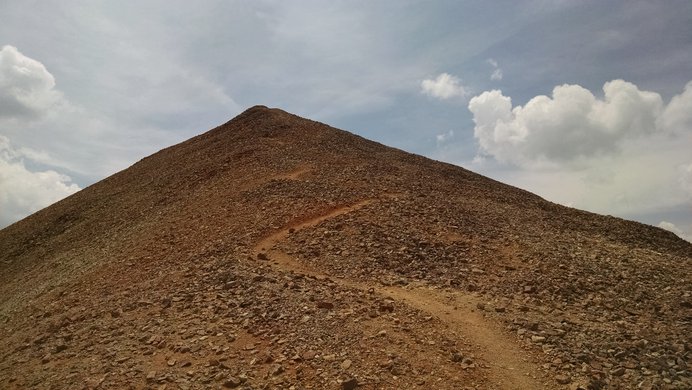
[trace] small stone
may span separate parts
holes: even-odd
[[[235,388],[241,385],[242,381],[238,378],[233,376],[229,376],[223,384],[224,388]]]
[[[394,311],[394,302],[390,300],[386,300],[379,304],[379,311],[382,312],[390,312],[390,313]]]
[[[151,382],[155,380],[156,376],[156,372],[154,371],[149,371],[146,376],[146,380]]]
[[[542,336],[538,336],[534,335],[535,336],[531,336],[532,343],[533,342],[538,343],[542,343],[546,338]]]
[[[560,374],[555,376],[555,379],[557,383],[565,385],[570,383],[571,382],[571,378],[565,375]]]
[[[278,375],[284,372],[284,369],[282,365],[278,364],[274,365],[273,365],[270,370],[270,374],[274,376]]]
[[[176,360],[175,359],[171,359],[167,361],[167,365],[170,366],[174,366],[176,362]]]
[[[494,310],[499,313],[504,313],[506,310],[506,308],[501,306],[497,307],[496,306]]]
[[[261,252],[257,254],[257,259],[262,260],[269,260],[269,259],[266,253],[262,252]]]
[[[617,368],[611,371],[611,375],[616,376],[620,376],[624,375],[625,371],[625,368],[623,367],[617,367]]]
[[[91,388],[95,389],[99,387],[105,380],[108,374],[95,378],[90,378],[85,381],[86,383],[87,388]]]
[[[118,363],[123,363],[128,360],[129,360],[129,357],[127,356],[123,356],[116,359],[117,364]]]
[[[310,350],[305,352],[304,351],[301,355],[301,358],[304,360],[310,360],[314,359],[317,354],[315,351]]]
[[[318,308],[330,310],[334,308],[334,304],[330,302],[326,301],[318,301],[316,305],[317,307]]]
[[[651,390],[654,388],[653,381],[650,379],[645,379],[645,380],[638,384],[638,387],[643,390]]]
[[[47,364],[51,359],[51,353],[44,355],[41,360],[42,365],[43,364]]]
[[[340,366],[341,366],[341,369],[346,370],[347,370],[351,367],[352,363],[353,362],[349,359],[347,359],[343,361]]]
[[[351,378],[341,383],[342,390],[352,390],[356,389],[359,385],[358,381],[354,378]]]
[[[453,352],[451,355],[451,360],[454,362],[462,362],[463,360],[463,355],[458,352]]]
[[[476,307],[480,310],[485,310],[485,304],[480,302],[478,303],[477,303]]]
[[[56,345],[55,349],[55,353],[58,353],[63,351],[67,349],[67,345],[62,343],[57,345]]]

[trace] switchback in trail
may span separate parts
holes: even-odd
[[[299,219],[276,231],[259,241],[254,247],[254,258],[268,260],[283,271],[308,275],[322,280],[329,279],[341,285],[365,291],[370,290],[438,318],[461,338],[472,341],[482,351],[481,358],[487,368],[488,385],[495,389],[513,390],[520,389],[545,389],[554,387],[540,379],[543,375],[536,363],[530,359],[531,354],[519,346],[498,324],[479,313],[476,307],[480,301],[472,295],[458,292],[449,293],[422,285],[412,285],[405,287],[385,286],[344,278],[334,278],[326,272],[318,270],[297,260],[280,249],[280,243],[290,235],[304,229],[312,228],[327,220],[358,210],[378,200],[373,198],[360,201],[355,203],[332,208],[318,215]]]

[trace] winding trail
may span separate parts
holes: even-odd
[[[520,389],[557,389],[561,387],[540,381],[541,372],[538,366],[531,360],[529,351],[524,350],[495,322],[483,316],[475,307],[481,301],[474,296],[460,292],[445,292],[420,284],[412,284],[406,287],[385,286],[346,279],[335,278],[300,261],[276,248],[277,244],[286,238],[290,233],[315,226],[322,222],[357,210],[377,201],[377,199],[367,199],[356,203],[331,209],[319,215],[293,222],[259,241],[253,248],[255,256],[263,254],[277,267],[285,271],[305,274],[320,279],[328,279],[347,287],[365,290],[372,289],[378,293],[439,318],[458,335],[480,347],[482,360],[488,364],[487,377],[493,389],[515,390]]]

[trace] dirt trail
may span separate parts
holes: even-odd
[[[314,226],[328,219],[336,217],[361,208],[373,202],[373,199],[368,199],[351,205],[347,205],[334,208],[320,215],[293,223],[260,240],[254,247],[255,252],[268,251],[277,252],[272,249],[277,243],[285,239],[291,231],[296,231]]]
[[[540,371],[536,365],[527,358],[528,352],[521,349],[501,328],[498,324],[486,318],[476,310],[477,298],[459,293],[448,294],[422,287],[408,289],[392,287],[378,288],[378,292],[382,293],[420,310],[434,315],[453,328],[456,332],[483,349],[482,357],[490,367],[488,375],[491,384],[500,389],[543,389],[548,387],[537,379]]]
[[[484,317],[476,308],[479,298],[459,292],[445,292],[421,285],[410,285],[406,287],[383,286],[358,282],[353,280],[336,278],[301,262],[275,247],[279,242],[283,240],[292,232],[315,226],[324,221],[359,209],[377,200],[368,199],[357,203],[336,208],[317,216],[290,224],[259,241],[254,248],[255,255],[264,254],[280,269],[312,276],[322,280],[328,278],[342,285],[363,290],[373,289],[378,293],[437,317],[453,329],[455,333],[477,345],[482,352],[480,357],[489,365],[487,375],[493,389],[550,389],[559,387],[544,383],[540,379],[540,368],[530,360],[528,351],[523,350],[512,338],[503,331],[500,325]]]
[[[300,178],[301,176],[310,172],[313,170],[313,167],[307,164],[303,164],[296,167],[293,171],[286,173],[280,174],[273,177],[272,179],[296,180]]]

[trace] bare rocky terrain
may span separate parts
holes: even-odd
[[[257,106],[211,131],[164,150],[0,231],[0,388],[11,389],[493,389],[692,389],[692,245],[659,228],[564,207],[460,168],[409,154],[280,110]]]

